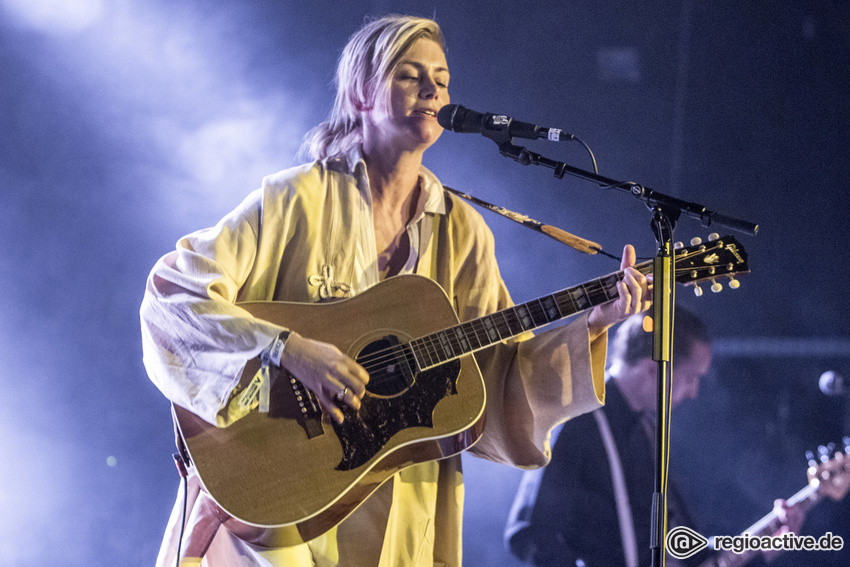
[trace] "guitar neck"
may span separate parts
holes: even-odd
[[[753,550],[748,550],[741,553],[736,553],[731,550],[725,550],[704,563],[699,567],[741,567],[753,559],[761,551]],[[788,506],[795,506],[805,514],[821,500],[822,496],[818,489],[818,484],[814,483],[806,486],[787,500]],[[755,538],[774,535],[783,525],[775,512],[771,512],[742,532]]]
[[[623,270],[618,272],[520,304],[505,309],[414,340],[408,343],[419,369],[424,370],[447,362],[469,353],[478,351],[526,332],[531,331],[619,297],[616,284],[623,279]],[[648,261],[633,267],[645,275],[652,271],[652,262]]]

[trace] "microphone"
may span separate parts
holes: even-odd
[[[528,139],[547,139],[551,141],[571,141],[574,136],[555,128],[547,128],[515,120],[505,115],[475,112],[460,105],[450,104],[442,107],[437,115],[438,123],[445,129],[459,133],[479,133],[491,138],[495,135]]]
[[[819,387],[822,392],[827,395],[832,396],[846,395],[850,394],[850,390],[845,383],[842,375],[832,371],[826,371],[819,377]]]

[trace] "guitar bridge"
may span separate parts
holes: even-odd
[[[275,370],[282,374],[273,383],[272,396],[277,398],[270,408],[269,417],[281,417],[294,418],[303,429],[308,439],[311,439],[324,434],[322,423],[322,412],[313,392],[306,388],[293,376],[280,367]],[[287,392],[284,383],[288,384],[291,389],[292,395]],[[277,389],[277,396],[274,395]]]

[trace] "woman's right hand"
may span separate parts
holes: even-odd
[[[338,404],[345,403],[356,410],[360,408],[361,399],[365,393],[369,375],[363,367],[332,344],[310,339],[293,332],[288,339],[280,360],[280,365],[314,393],[322,409],[338,423],[342,423],[344,416]]]

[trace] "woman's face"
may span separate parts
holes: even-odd
[[[376,128],[376,133],[384,139],[407,149],[419,149],[423,150],[433,144],[439,137],[443,130],[437,121],[437,114],[441,107],[451,102],[448,91],[449,73],[446,58],[441,46],[433,40],[421,38],[414,42],[398,64],[389,83],[389,108],[383,109],[379,103],[370,113],[371,122]]]

